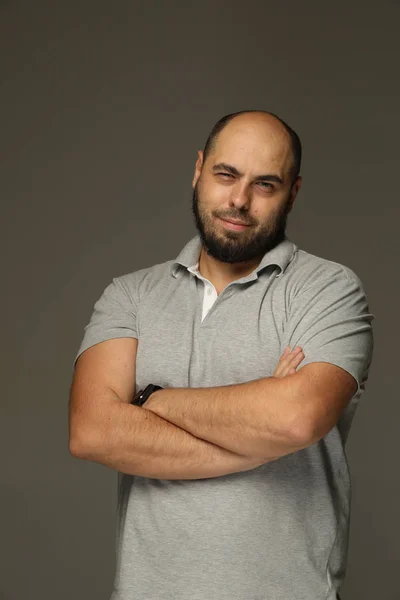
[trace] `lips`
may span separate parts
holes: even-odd
[[[236,225],[245,225],[247,226],[250,225],[244,222],[234,220],[230,219],[223,219],[224,221],[235,224]]]
[[[223,219],[219,218],[223,226],[226,230],[234,231],[238,232],[243,231],[249,227],[251,227],[250,226],[242,222],[233,222]]]

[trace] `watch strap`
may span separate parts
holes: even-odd
[[[160,389],[164,389],[162,387],[154,384],[148,384],[145,388],[139,391],[131,403],[133,404],[141,407],[152,393]]]

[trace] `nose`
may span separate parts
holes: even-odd
[[[238,181],[233,187],[232,185],[231,191],[230,204],[239,208],[247,207],[250,202],[250,195],[248,186],[244,182],[242,183]]]

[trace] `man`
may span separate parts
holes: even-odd
[[[344,447],[356,407],[365,388],[373,351],[372,319],[361,281],[350,268],[300,250],[285,234],[286,221],[300,187],[301,144],[295,132],[277,116],[263,111],[242,111],[221,119],[212,130],[203,152],[199,150],[193,181],[193,211],[198,234],[186,244],[176,259],[114,278],[97,301],[76,357],[70,404],[70,451],[74,456],[106,465],[119,472],[117,561],[112,600],[336,600],[346,572],[350,508],[350,478]],[[156,389],[141,407],[135,392]]]

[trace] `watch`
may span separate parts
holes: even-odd
[[[143,389],[139,391],[132,401],[131,404],[133,404],[141,407],[146,401],[151,394],[157,390],[162,389],[164,389],[162,387],[157,385],[151,384],[149,384]]]

